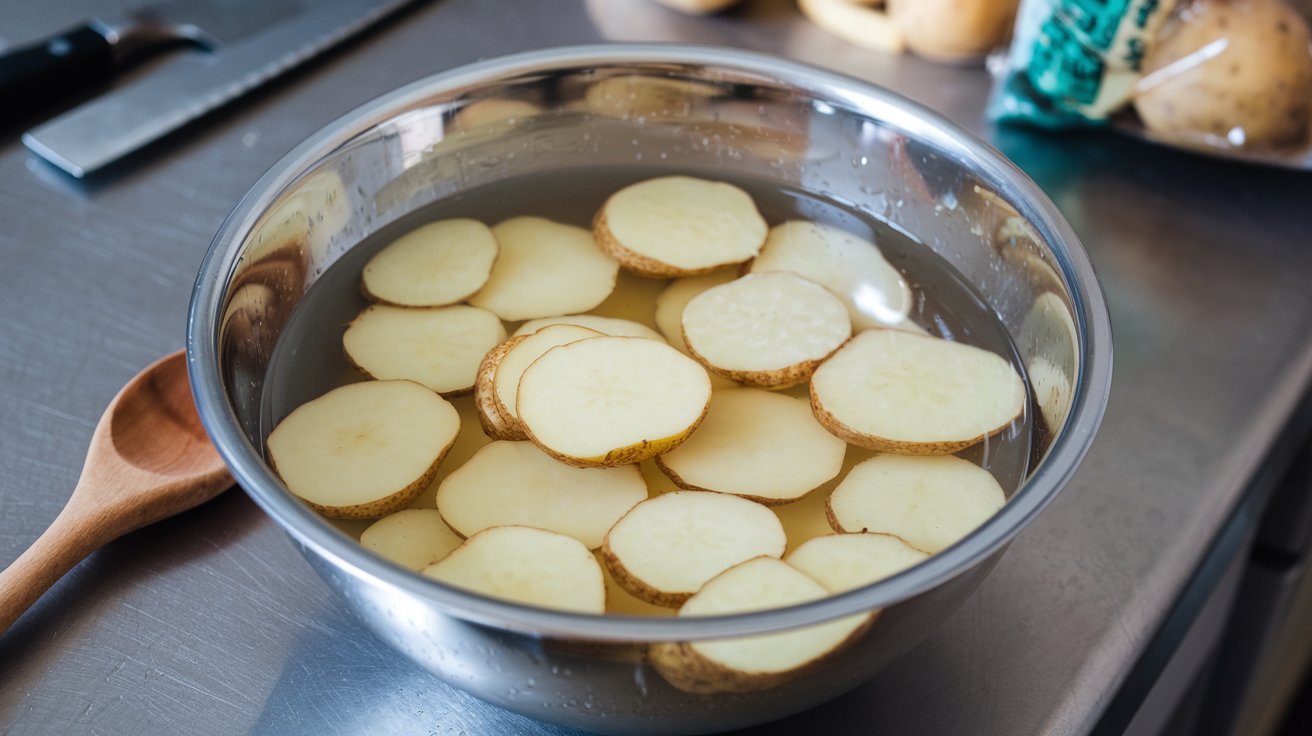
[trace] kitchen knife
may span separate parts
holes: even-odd
[[[115,74],[150,52],[184,43],[190,43],[212,50],[240,39],[296,14],[304,0],[271,0],[259,3],[244,0],[172,0],[161,4],[93,18],[78,26],[27,46],[7,51],[0,56],[0,98],[12,102],[7,107],[11,112],[36,108],[108,81]]]
[[[142,78],[110,92],[24,134],[23,142],[30,150],[76,177],[83,177],[237,97],[405,5],[412,0],[177,0],[127,15],[125,21],[96,21],[79,30],[77,39],[61,35],[75,58],[44,78],[79,79],[93,61],[99,69],[112,68],[115,57],[139,53],[141,46],[163,39],[192,41],[212,50],[184,54],[160,64]],[[91,53],[95,46],[87,34],[119,28],[102,36],[109,49]]]

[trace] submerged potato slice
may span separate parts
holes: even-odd
[[[576,539],[562,534],[524,526],[502,526],[485,530],[471,537],[444,559],[422,570],[424,575],[454,586],[488,596],[551,609],[600,614],[605,611],[605,589],[601,569],[591,552]]]
[[[493,393],[498,413],[510,430],[523,438],[527,436],[516,410],[519,382],[525,370],[542,355],[553,348],[581,340],[603,336],[600,332],[576,325],[558,324],[545,327],[538,331],[515,341],[501,358],[493,376]]]
[[[600,316],[592,314],[578,314],[536,319],[526,322],[515,331],[512,336],[517,336],[531,334],[551,325],[572,325],[591,329],[602,335],[621,337],[633,337],[650,339],[665,342],[661,334],[647,326],[631,320]]]
[[[757,556],[781,557],[786,545],[785,533],[777,517],[766,507],[732,495],[692,491],[675,491],[646,500],[635,506],[609,530],[602,549],[602,559],[615,581],[635,596],[658,605],[678,607],[715,575],[734,565]]]
[[[928,554],[909,545],[899,537],[882,533],[851,533],[826,535],[812,539],[799,546],[783,560],[819,582],[831,592],[837,593],[865,586],[909,568],[928,558]]]
[[[655,277],[684,276],[705,273],[727,265],[744,262],[758,253],[765,239],[767,226],[749,195],[731,184],[683,176],[668,176],[651,179],[628,186],[610,197],[596,217],[594,231],[598,244],[627,268],[640,274]]]
[[[656,463],[676,484],[685,489],[732,493],[769,506],[797,500],[836,476],[842,467],[847,445],[824,429],[815,419],[807,401],[758,389],[739,388],[714,391],[706,417],[696,432],[674,451],[656,458]]]
[[[776,687],[807,672],[810,667],[840,649],[867,628],[871,614],[858,614],[785,632],[718,640],[654,644],[650,652],[651,663],[672,685],[684,691],[703,694],[747,692]],[[824,597],[830,593],[823,585],[786,563],[770,557],[760,557],[737,564],[711,579],[679,609],[679,617],[728,615],[797,605]]]
[[[343,345],[349,360],[370,377],[381,380],[402,379],[415,381],[447,397],[468,394],[474,386],[479,364],[486,352],[506,338],[504,326],[494,313],[465,305],[430,308],[408,308],[373,304],[364,310],[348,327],[343,336]]]
[[[384,558],[417,572],[443,559],[463,541],[462,537],[453,532],[435,509],[412,509],[398,511],[379,519],[363,531],[359,540],[362,546]]]
[[[816,370],[810,388],[813,411],[824,426],[840,438],[857,445],[881,451],[927,455],[955,453],[1007,427],[1024,409],[1026,394],[1022,380],[1011,364],[996,354],[973,346],[897,330],[873,329],[859,334]]]
[[[507,321],[513,321],[584,312],[602,303],[615,287],[619,264],[599,249],[588,230],[535,217],[516,217],[503,222],[491,228],[500,246],[500,253],[486,285],[469,299],[470,304],[492,311]]]
[[[495,440],[521,440],[527,438],[520,423],[508,420],[498,408],[495,390],[495,373],[506,354],[526,336],[511,337],[511,338],[497,345],[486,353],[479,365],[476,373],[474,395],[474,405],[480,426],[486,435]]]
[[[685,307],[690,300],[708,289],[731,281],[738,277],[733,270],[722,270],[702,275],[687,277],[672,281],[657,297],[655,311],[655,319],[657,326],[672,345],[681,351],[687,353],[688,349],[683,337],[682,317]]]
[[[634,505],[647,498],[646,484],[636,466],[630,465],[608,468],[576,468],[555,461],[530,442],[494,442],[482,448],[460,468],[449,474],[437,490],[436,505],[442,517],[460,535],[469,536],[493,526],[528,525],[572,536],[593,550],[600,547],[607,530]]]
[[[428,223],[407,233],[375,254],[364,267],[362,273],[362,289],[367,297],[390,304],[405,306],[442,306],[462,301],[476,292],[487,282],[498,253],[497,242],[490,228],[477,220],[457,218]]]
[[[914,547],[930,554],[936,553],[958,541],[982,524],[1005,504],[1005,494],[992,474],[968,461],[955,457],[906,456],[887,454],[877,456],[856,466],[831,494],[826,508],[830,524],[837,532],[874,532],[895,535]]]
[[[794,273],[823,286],[840,299],[848,311],[854,330],[859,331],[873,327],[901,325],[905,320],[912,305],[911,290],[902,275],[886,261],[874,242],[834,227],[808,221],[788,221],[771,229],[761,252],[750,266],[750,273],[784,271]]]
[[[459,415],[452,405],[427,388],[410,381],[370,381],[339,387],[296,408],[276,426],[267,439],[269,461],[291,492],[330,518],[377,518],[405,507],[413,497],[423,491],[459,431]]]
[[[753,274],[709,289],[690,300],[682,312],[683,335],[691,355],[713,372],[725,378],[767,388],[783,388],[805,382],[821,362],[841,346],[851,335],[850,320],[841,302],[822,286],[789,272]]]
[[[632,464],[678,447],[701,422],[711,396],[710,380],[702,366],[665,344],[641,338],[596,337],[552,348],[530,365],[520,379],[515,411],[532,441],[558,460],[581,467]]]

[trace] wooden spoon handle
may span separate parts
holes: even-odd
[[[117,535],[107,527],[90,524],[79,514],[72,512],[66,507],[39,538],[7,568],[0,572],[0,635],[58,580],[84,558]],[[104,532],[110,532],[112,536],[104,539]]]

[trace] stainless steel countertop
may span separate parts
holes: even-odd
[[[119,385],[152,359],[183,344],[185,310],[196,267],[224,215],[269,164],[308,134],[355,105],[407,81],[475,59],[528,48],[604,40],[693,41],[774,52],[869,79],[930,105],[989,139],[1038,180],[1069,218],[1092,257],[1111,305],[1116,355],[1114,390],[1100,436],[1071,486],[1012,547],[980,590],[934,637],[870,683],[820,709],[756,731],[766,733],[870,724],[885,734],[1066,734],[1091,729],[1237,501],[1312,376],[1312,177],[1287,172],[1253,169],[1153,148],[1104,133],[1057,135],[990,128],[981,118],[989,80],[982,70],[946,67],[855,49],[802,22],[790,0],[758,0],[724,17],[693,21],[642,0],[438,0],[415,9],[145,153],[92,185],[78,184],[29,157],[10,128],[0,142],[0,374],[0,566],[14,559],[54,517],[74,485],[94,422]],[[384,646],[345,613],[284,536],[239,490],[199,509],[129,536],[87,559],[0,640],[0,733],[563,733],[483,704],[445,686]],[[9,43],[24,42],[119,2],[48,0],[0,7],[0,34]]]

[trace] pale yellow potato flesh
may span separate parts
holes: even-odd
[[[750,273],[782,271],[794,273],[823,286],[842,301],[848,311],[854,331],[883,326],[897,326],[905,321],[912,305],[911,290],[901,273],[885,260],[877,246],[869,240],[835,227],[814,222],[797,220],[785,222],[771,229],[761,252],[750,266]]]
[[[647,487],[636,465],[629,465],[607,468],[579,468],[560,463],[529,442],[496,441],[483,447],[460,468],[450,473],[438,489],[435,507],[458,534],[468,537],[489,527],[513,525],[533,526],[574,537],[591,549],[599,548],[607,531],[636,504],[648,497]]]
[[[734,565],[757,556],[781,557],[785,549],[786,538],[778,518],[766,507],[733,495],[693,491],[675,491],[651,498],[638,504],[614,525],[606,536],[602,556],[607,568],[619,584],[639,598],[660,605],[675,607],[680,605],[714,576]]]
[[[498,254],[498,244],[490,228],[478,221],[466,218],[455,218],[425,224],[400,237],[373,256],[362,270],[362,289],[368,297],[393,305],[419,307],[448,305],[462,301],[481,289],[488,279]]]
[[[872,615],[863,613],[784,632],[719,640],[655,644],[651,652],[651,661],[667,680],[680,689],[701,693],[746,692],[774,687],[806,672],[809,667],[841,648],[867,627]],[[743,562],[722,572],[708,582],[679,609],[679,617],[716,616],[772,609],[801,604],[828,596],[830,592],[820,583],[783,561],[769,557],[757,557]]]
[[[836,476],[842,467],[847,444],[825,430],[814,417],[807,401],[754,388],[714,390],[706,417],[695,433],[675,450],[656,458],[657,465],[677,484],[687,489],[731,493],[768,505],[787,503],[799,499]]]
[[[412,381],[367,381],[337,388],[298,407],[280,422],[266,438],[269,460],[290,491],[326,515],[339,518],[376,518],[405,507],[426,486],[459,431],[459,415],[449,402],[430,390]]]
[[[531,364],[520,377],[516,411],[530,439],[560,461],[582,466],[631,464],[674,449],[701,423],[711,394],[710,381],[703,367],[666,344],[641,338],[596,337],[552,348]]]
[[[682,317],[684,309],[690,300],[708,289],[734,280],[738,275],[734,270],[722,270],[698,276],[686,277],[674,280],[656,298],[654,317],[658,328],[671,344],[682,352],[687,353],[688,349],[683,337]]]
[[[846,441],[875,450],[913,454],[949,454],[968,447],[1007,427],[1024,410],[1026,391],[1022,379],[1010,363],[997,354],[973,346],[897,330],[875,329],[858,334],[816,370],[810,386],[813,411],[825,427]]]
[[[603,335],[621,337],[636,337],[656,340],[662,342],[666,341],[662,335],[651,328],[631,320],[588,314],[580,314],[542,318],[528,321],[515,330],[511,337],[532,334],[550,325],[572,325],[587,328]]]
[[[585,229],[536,217],[516,217],[495,225],[492,229],[501,250],[486,285],[469,299],[469,304],[492,311],[506,321],[516,321],[584,312],[602,303],[615,287],[619,264],[598,247],[590,232]]]
[[[748,260],[758,253],[765,239],[767,226],[749,195],[731,184],[683,176],[668,176],[651,179],[628,186],[611,196],[600,211],[594,226],[597,242],[627,268],[644,275],[659,277],[693,275]]]
[[[897,536],[881,533],[851,533],[820,536],[803,543],[785,557],[784,561],[800,570],[819,582],[830,592],[837,593],[862,587],[893,575],[911,567],[928,558],[928,554],[911,546]]]
[[[424,569],[422,574],[448,584],[487,596],[550,609],[599,614],[605,612],[605,589],[601,569],[591,552],[579,541],[566,535],[524,526],[502,526],[485,530],[471,537],[441,561]]]
[[[494,373],[493,388],[497,409],[503,420],[513,426],[519,421],[516,406],[520,379],[527,368],[550,349],[583,339],[601,337],[602,333],[592,329],[569,324],[558,324],[547,326],[525,337],[512,346],[501,359]]]
[[[488,351],[506,338],[504,326],[496,315],[489,311],[465,305],[427,308],[410,308],[376,304],[368,307],[349,325],[343,336],[343,346],[350,361],[370,377],[381,380],[403,379],[417,382],[445,396],[458,396],[472,391],[480,362]]]
[[[993,516],[1005,504],[1005,494],[992,473],[970,462],[953,456],[909,456],[883,454],[861,463],[850,472],[828,498],[827,512],[831,526],[837,532],[875,532],[897,536],[910,545],[929,554],[934,554],[956,543]]]
[[[848,340],[852,333],[850,319],[841,301],[821,285],[788,272],[767,272],[748,276],[708,289],[690,300],[684,308],[682,318],[683,336],[691,355],[714,373],[728,379],[768,388],[783,388],[805,382],[820,363]]]
[[[411,508],[392,513],[376,521],[363,531],[359,539],[361,545],[378,555],[401,566],[417,572],[441,560],[462,543],[464,539],[451,530],[435,509],[415,509]]]
[[[481,448],[493,441],[480,427],[480,417],[473,395],[447,399],[457,410],[460,420],[460,430],[453,444],[445,456],[427,487],[410,503],[410,508],[431,510],[435,508],[435,496],[438,488],[447,475],[459,468]]]
[[[853,467],[875,455],[873,451],[855,446],[849,446],[839,475],[823,485],[815,491],[792,503],[769,507],[776,513],[784,528],[788,539],[787,554],[791,552],[801,545],[814,538],[834,533],[828,518],[827,503],[830,494]],[[650,479],[649,488],[653,487]]]

